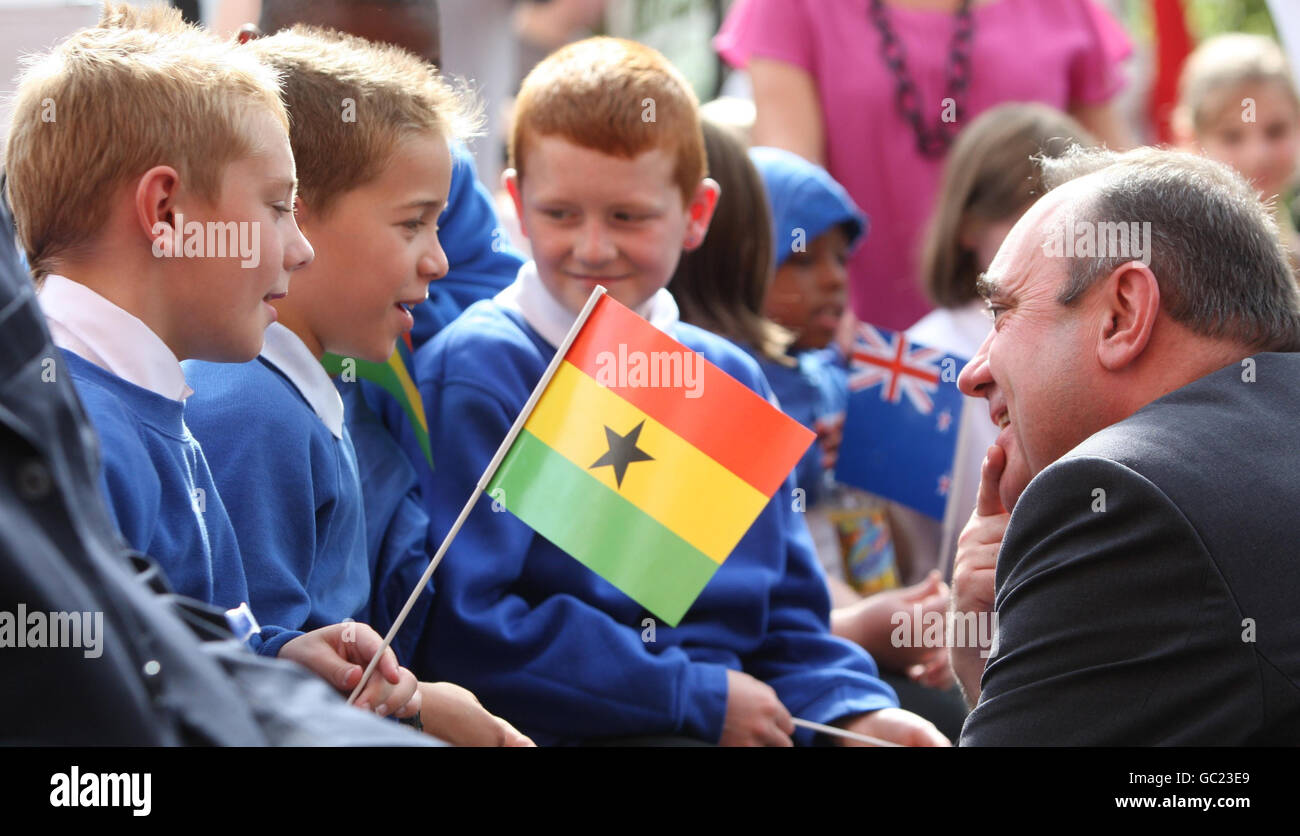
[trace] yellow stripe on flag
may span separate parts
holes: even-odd
[[[424,412],[422,399],[399,351],[395,349],[389,360],[389,365],[393,368],[395,375],[405,394],[418,420],[419,425],[417,429],[427,431],[427,419]]]
[[[718,563],[724,561],[768,501],[758,490],[570,363],[563,360],[525,426],[529,432]],[[605,430],[606,426],[623,437],[644,421],[636,446],[654,459],[629,464],[620,487],[611,466],[590,467],[610,449]]]

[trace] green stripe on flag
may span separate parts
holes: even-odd
[[[676,626],[720,565],[627,500],[524,430],[510,449],[489,486],[489,494],[536,531],[625,593],[671,626]]]
[[[429,464],[432,468],[431,443],[422,405],[410,399],[408,392],[416,389],[403,360],[400,350],[396,350],[387,363],[380,364],[357,358],[346,358],[327,352],[322,356],[322,364],[331,378],[342,375],[344,360],[350,360],[353,364],[356,377],[376,384],[396,400],[408,419],[415,439]]]

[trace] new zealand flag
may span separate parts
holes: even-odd
[[[936,519],[943,518],[952,479],[952,468],[963,401],[955,380],[966,360],[908,341],[904,335],[862,323],[855,338],[848,379],[849,399],[835,479],[907,506]]]

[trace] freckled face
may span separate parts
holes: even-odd
[[[670,281],[683,250],[699,244],[711,216],[713,201],[699,196],[688,205],[673,179],[674,160],[666,150],[654,148],[628,160],[576,145],[559,136],[541,136],[527,147],[523,179],[507,180],[523,230],[530,242],[542,284],[573,313],[580,311],[596,284],[602,285],[616,300],[635,310]]]

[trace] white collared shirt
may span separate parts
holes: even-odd
[[[170,399],[182,401],[194,392],[186,383],[183,370],[175,355],[159,336],[141,320],[86,286],[59,275],[51,274],[46,277],[38,293],[38,301],[46,317],[54,344],[133,384]]]
[[[496,295],[493,300],[504,308],[521,314],[529,325],[552,346],[557,347],[562,344],[577,316],[551,295],[541,280],[534,261],[530,260],[521,267],[514,282]],[[680,318],[678,305],[667,288],[661,288],[635,312],[656,328],[670,335]]]
[[[261,357],[283,373],[298,390],[336,439],[343,438],[344,406],[340,395],[320,361],[315,357],[305,343],[291,330],[276,321],[270,325],[266,332]]]

